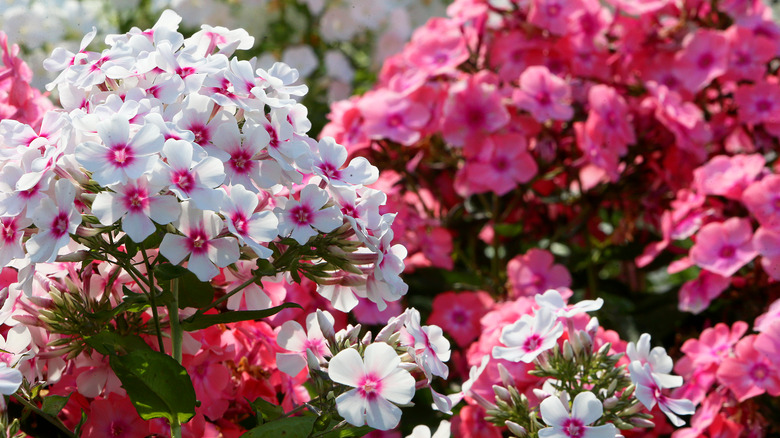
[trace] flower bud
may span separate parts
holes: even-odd
[[[324,338],[332,345],[336,345],[335,334],[335,330],[333,325],[322,310],[316,309],[316,315],[317,321]]]
[[[308,348],[306,350],[306,356],[307,364],[310,370],[318,371],[321,369],[319,360],[313,352]]]
[[[630,422],[638,427],[649,428],[654,428],[656,424],[649,420],[643,418],[635,417],[630,420]]]
[[[505,424],[508,430],[516,436],[519,437],[525,437],[528,435],[526,429],[513,421],[507,420]]]
[[[568,361],[572,361],[572,360],[574,356],[574,352],[572,346],[572,345],[568,340],[564,340],[562,348],[564,360],[565,359]]]
[[[590,335],[585,331],[581,331],[578,333],[579,337],[579,338],[584,350],[585,351],[590,353],[592,351],[593,345],[592,339]]]
[[[506,402],[511,402],[511,396],[509,392],[506,388],[497,385],[493,385],[492,388],[496,397],[497,400],[502,400]]]
[[[569,341],[573,350],[574,354],[578,355],[582,354],[583,350],[583,346],[581,342],[578,333],[580,332],[575,331],[574,333],[570,332]]]
[[[361,344],[366,345],[370,344],[372,341],[372,333],[369,331],[368,330],[361,340]]]
[[[611,409],[618,405],[619,400],[617,397],[613,396],[610,397],[603,401],[603,407],[606,409]]]

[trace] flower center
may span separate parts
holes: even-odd
[[[735,254],[736,250],[734,246],[730,245],[725,245],[727,246],[722,247],[719,254],[721,258],[732,258]]]
[[[769,372],[768,368],[767,368],[766,364],[762,363],[758,363],[753,366],[750,372],[752,379],[759,382],[763,381],[767,376]]]
[[[133,161],[133,156],[132,151],[127,145],[121,144],[112,146],[109,151],[109,158],[113,163],[117,167],[124,167],[128,165]]]
[[[714,56],[710,53],[704,53],[698,60],[698,64],[699,68],[703,69],[707,69],[713,65],[714,61]]]
[[[175,172],[172,178],[172,183],[184,192],[187,193],[193,188],[194,184],[194,178],[191,173],[187,170]]]
[[[290,215],[293,221],[297,224],[301,226],[305,225],[309,225],[311,221],[311,212],[309,208],[301,205],[295,207],[290,211]]]
[[[359,393],[362,397],[371,399],[377,397],[381,389],[381,379],[379,379],[375,376],[371,374],[365,376],[359,384],[357,388]]]
[[[564,433],[567,437],[576,438],[580,438],[584,436],[585,429],[581,420],[575,418],[571,418],[563,421],[562,428]]]
[[[532,352],[538,349],[542,342],[541,336],[538,334],[533,334],[528,337],[522,345],[523,349],[527,352]]]
[[[58,238],[63,236],[68,233],[68,227],[69,223],[68,218],[66,213],[61,211],[54,219],[51,226],[52,234]]]

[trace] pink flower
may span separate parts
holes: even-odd
[[[538,167],[535,160],[527,150],[526,140],[524,136],[519,134],[495,134],[487,138],[482,144],[477,156],[472,159],[468,160],[456,177],[456,190],[463,196],[490,191],[500,195],[505,195],[520,185],[528,182],[538,173]]]
[[[780,321],[774,320],[775,321],[770,321],[756,337],[754,344],[754,348],[762,354],[774,364],[777,364],[780,359]]]
[[[514,91],[513,98],[518,107],[529,112],[537,121],[542,122],[549,120],[570,120],[573,116],[573,110],[570,105],[571,91],[569,86],[565,80],[553,74],[544,66],[533,66],[526,69],[520,77],[519,82],[519,88]]]
[[[761,263],[764,270],[769,276],[780,281],[780,231],[771,230],[761,226],[756,232],[753,238],[753,245],[756,251],[762,256]]]
[[[540,354],[556,345],[556,341],[563,334],[563,327],[552,312],[544,308],[540,308],[534,316],[524,315],[516,322],[503,328],[501,332],[500,340],[506,347],[497,346],[492,349],[492,356],[497,359],[504,359],[514,362],[530,363]]]
[[[511,296],[530,296],[542,293],[549,289],[554,289],[571,286],[571,277],[568,271],[564,266],[554,263],[554,257],[549,251],[533,248],[525,254],[514,257],[507,265],[507,272],[509,279]]]
[[[105,399],[94,400],[90,405],[91,414],[83,428],[83,437],[88,438],[125,437],[134,436],[140,437],[149,435],[149,424],[139,417],[135,408],[127,397],[122,397],[112,393]]]
[[[451,336],[460,347],[465,347],[480,334],[480,319],[494,303],[492,299],[486,292],[479,291],[475,292],[448,292],[437,294],[432,303],[433,311],[428,320],[428,324],[434,324],[442,327],[447,334]]]
[[[510,116],[497,91],[496,77],[488,72],[481,72],[451,86],[449,90],[449,97],[444,104],[441,131],[445,140],[453,146],[460,147],[466,146],[478,140],[487,134],[495,132],[505,126],[510,121]]]
[[[468,59],[469,53],[466,41],[459,27],[454,25],[453,21],[442,18],[433,18],[414,33],[411,44],[403,52],[405,59],[411,64],[431,76],[448,73],[452,71]]]
[[[740,338],[744,335],[749,326],[744,322],[738,321],[731,327],[723,323],[716,324],[715,327],[708,328],[703,331],[698,339],[688,339],[680,349],[693,361],[694,366],[699,369],[705,369],[710,365],[718,365],[727,357],[731,355],[733,347]]]
[[[355,388],[339,395],[336,399],[338,413],[348,422],[355,426],[367,425],[378,430],[388,430],[398,426],[402,411],[392,403],[405,404],[411,401],[415,391],[415,381],[409,372],[399,367],[400,359],[393,348],[385,343],[377,342],[366,347],[363,359],[356,349],[347,349],[340,352],[330,360],[327,371],[332,381]]]
[[[724,359],[717,372],[718,380],[729,388],[740,402],[767,392],[774,397],[780,395],[780,375],[775,364],[753,347],[757,335],[748,335],[736,344],[734,357],[728,357]]]
[[[776,123],[780,122],[780,86],[776,83],[771,83],[764,81],[760,81],[753,85],[740,85],[734,93],[734,99],[739,112],[739,118],[742,122],[752,125],[762,123]]]
[[[719,195],[736,200],[740,199],[744,190],[755,181],[758,176],[764,169],[765,161],[762,155],[757,154],[737,155],[731,157],[723,155],[715,156],[704,165],[694,170],[694,184],[703,194]]]
[[[706,270],[702,270],[697,278],[686,282],[681,288],[679,292],[679,301],[678,306],[679,310],[698,314],[707,308],[712,300],[718,297],[722,292],[728,288],[731,283],[731,279],[715,273]]]
[[[427,124],[430,118],[430,112],[426,106],[409,98],[409,96],[384,89],[367,93],[357,104],[364,118],[363,128],[367,136],[376,139],[386,138],[404,145],[412,145],[420,139],[422,130]]]
[[[568,19],[577,8],[581,7],[579,1],[565,0],[532,0],[530,9],[528,13],[528,21],[532,24],[546,30],[555,35],[564,35],[566,32]]]
[[[733,80],[745,80],[758,81],[762,79],[766,71],[766,65],[774,56],[777,51],[778,45],[776,41],[761,35],[757,35],[750,29],[736,25],[733,25],[726,30],[725,34],[729,41],[729,49],[730,49],[728,70],[724,77]]]
[[[752,228],[748,219],[733,217],[723,222],[714,222],[703,226],[697,235],[696,242],[690,251],[690,258],[697,265],[714,273],[727,277],[731,276],[758,255],[752,244]]]
[[[729,48],[728,40],[722,32],[705,29],[699,29],[688,35],[683,42],[683,49],[677,53],[676,59],[675,72],[684,87],[691,92],[696,92],[707,86],[713,80],[725,73],[727,67]]]
[[[590,109],[586,123],[586,129],[598,144],[602,144],[609,148],[614,149],[615,153],[621,156],[627,152],[626,146],[636,142],[634,129],[628,118],[629,108],[624,98],[613,88],[602,84],[591,87],[588,93],[588,102]]]
[[[771,174],[758,181],[753,183],[743,191],[741,199],[750,212],[756,219],[762,227],[772,230],[780,231],[780,175],[776,174]]]

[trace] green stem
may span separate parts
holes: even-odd
[[[181,438],[182,436],[181,428],[181,424],[179,423],[178,416],[174,415],[173,420],[171,423],[171,437],[174,438]]]
[[[149,295],[150,303],[153,315],[154,324],[159,346],[160,352],[165,353],[165,350],[163,342],[158,311],[155,296],[154,277],[153,268],[150,263],[143,242],[139,245],[147,271],[147,276],[151,293]]]
[[[39,416],[56,427],[69,437],[77,438],[75,434],[66,427],[59,419],[48,414],[44,412],[39,408],[23,397],[16,394],[15,393],[12,397],[17,401],[27,408],[34,412]]]
[[[178,279],[173,279],[172,281],[171,288],[173,298],[168,305],[169,317],[169,323],[171,328],[172,348],[173,352],[172,353],[173,358],[180,364],[182,363],[182,341],[183,333],[179,319],[178,305],[179,285]]]

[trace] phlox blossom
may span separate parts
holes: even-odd
[[[570,318],[581,313],[599,310],[602,306],[604,301],[601,297],[594,300],[582,300],[572,305],[568,305],[559,291],[554,289],[549,289],[543,294],[537,294],[534,298],[537,304],[541,307],[550,310],[555,316],[559,317]]]
[[[55,185],[55,201],[50,198],[43,199],[38,207],[33,211],[32,216],[33,223],[38,227],[38,232],[27,241],[25,246],[32,262],[54,262],[59,250],[66,246],[71,241],[70,234],[75,233],[81,221],[81,216],[74,206],[76,189],[71,182],[65,179],[59,179]]]
[[[366,346],[363,359],[356,349],[347,349],[340,352],[331,359],[328,366],[328,373],[332,381],[355,388],[339,395],[336,399],[338,413],[348,422],[355,426],[367,425],[378,430],[388,430],[398,426],[402,411],[392,403],[405,404],[410,402],[415,392],[415,381],[409,372],[399,367],[400,359],[394,349],[388,344],[379,342]]]
[[[231,237],[218,237],[222,229],[222,222],[215,212],[198,210],[188,202],[183,202],[182,207],[182,213],[177,228],[185,235],[166,234],[160,245],[160,253],[168,259],[172,264],[179,264],[189,255],[187,268],[197,276],[200,281],[208,281],[220,273],[217,267],[223,268],[239,260],[239,248],[236,240]]]
[[[229,231],[239,239],[239,243],[247,245],[261,258],[269,258],[273,252],[262,244],[273,240],[277,236],[278,228],[278,219],[271,211],[265,210],[256,212],[259,202],[258,195],[242,186],[238,185],[230,188],[229,196],[225,195],[222,209]]]
[[[662,386],[666,388],[673,388],[681,386],[683,382],[682,377],[670,375],[673,368],[673,361],[664,348],[659,346],[650,349],[650,335],[646,333],[642,334],[637,342],[629,342],[626,348],[626,354],[631,362],[636,361],[642,364],[649,364],[652,374]]]
[[[780,175],[776,174],[771,174],[758,181],[754,182],[743,191],[741,199],[750,212],[763,227],[773,230],[780,231]]]
[[[99,184],[103,186],[118,183],[123,183],[130,179],[138,179],[144,174],[150,172],[159,159],[156,155],[163,147],[164,140],[158,128],[150,124],[145,125],[130,138],[130,125],[127,119],[117,114],[108,119],[97,124],[97,131],[103,144],[89,141],[77,146],[75,150],[76,159],[86,169],[92,173],[92,178]]]
[[[420,313],[415,309],[407,309],[407,320],[405,326],[407,332],[413,339],[409,349],[409,353],[423,370],[430,382],[432,374],[446,379],[448,377],[449,369],[444,363],[450,359],[450,343],[443,335],[443,330],[439,327],[434,325],[426,326],[421,326],[420,321]]]
[[[518,108],[528,111],[537,121],[542,122],[549,120],[570,120],[573,116],[573,110],[569,102],[571,95],[571,89],[565,80],[551,73],[546,66],[533,66],[526,69],[520,77],[520,87],[513,93],[513,98]]]
[[[542,293],[548,290],[571,286],[572,279],[567,269],[562,265],[556,264],[553,255],[549,251],[533,248],[523,255],[516,256],[508,262],[507,269],[512,296],[531,296]]]
[[[729,388],[740,402],[767,392],[772,396],[780,396],[780,375],[775,364],[753,346],[757,335],[748,335],[736,343],[734,357],[725,358],[718,369],[717,374],[718,380]]]
[[[299,243],[303,245],[312,237],[317,235],[319,231],[326,233],[334,230],[343,223],[342,215],[336,206],[323,208],[329,199],[328,193],[314,185],[306,185],[301,191],[299,200],[290,199],[283,208],[276,207],[275,212],[279,219],[279,234],[284,236],[289,235]]]
[[[696,244],[690,249],[690,258],[698,266],[725,277],[729,277],[736,273],[741,267],[748,263],[758,254],[752,243],[752,227],[747,219],[736,217],[732,217],[724,222],[714,222],[703,226],[697,235]]]
[[[557,339],[563,334],[563,327],[552,312],[545,308],[540,308],[534,316],[524,315],[516,322],[503,328],[499,339],[506,347],[495,346],[492,351],[493,358],[504,359],[514,362],[523,362],[530,363],[540,354],[556,345]]]
[[[307,366],[306,355],[308,349],[317,358],[322,361],[331,355],[328,345],[320,326],[316,311],[306,316],[306,330],[297,321],[286,321],[281,327],[277,335],[276,341],[279,346],[293,353],[276,353],[276,360],[279,370],[291,376],[295,376]],[[327,319],[331,326],[335,320],[328,311],[322,311],[323,317]]]
[[[649,411],[657,404],[661,410],[675,426],[681,426],[686,423],[677,415],[692,415],[695,411],[695,406],[690,400],[682,399],[673,399],[663,394],[661,390],[662,386],[652,372],[649,363],[641,364],[638,360],[630,363],[628,367],[631,380],[636,386],[636,397]]]
[[[549,427],[539,430],[537,435],[541,438],[614,438],[617,433],[615,426],[610,423],[599,426],[588,426],[603,416],[603,405],[592,392],[586,391],[578,394],[574,399],[570,410],[559,397],[551,396],[544,399],[539,406],[542,419]]]

